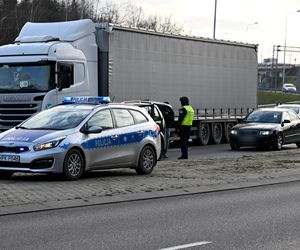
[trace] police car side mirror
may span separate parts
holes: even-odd
[[[96,126],[92,126],[90,127],[83,127],[81,130],[82,133],[87,134],[91,134],[100,133],[104,130],[102,129],[104,128]]]

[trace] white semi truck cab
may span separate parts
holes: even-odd
[[[98,73],[101,66],[98,62],[98,57],[101,57],[101,52],[99,52],[96,39],[96,25],[90,20],[80,20],[76,21],[55,23],[26,23],[22,29],[14,44],[5,45],[0,48],[0,131],[6,130],[18,124],[40,110],[47,108],[61,102],[64,96],[79,96],[105,94],[105,92],[100,93],[98,87]],[[100,44],[104,39],[100,39]]]

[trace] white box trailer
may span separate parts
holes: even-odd
[[[160,33],[144,30],[114,26],[102,23],[94,23],[89,19],[75,21],[52,23],[26,23],[14,43],[0,47],[0,130],[5,130],[16,125],[34,113],[61,102],[64,96],[83,96],[108,95],[116,102],[137,99],[145,100],[166,101],[172,105],[176,112],[180,106],[179,97],[187,95],[196,112],[192,133],[192,139],[197,140],[206,145],[211,137],[213,143],[218,143],[223,139],[228,139],[227,128],[238,122],[238,119],[257,106],[257,45],[237,43]]]
[[[165,34],[128,28],[114,27],[113,31],[109,33],[108,52],[109,56],[108,83],[109,95],[119,101],[130,99],[147,99],[167,101],[177,110],[180,104],[179,96],[188,96],[193,106],[199,109],[214,109],[255,108],[257,104],[257,54],[255,45],[243,44],[206,39]]]

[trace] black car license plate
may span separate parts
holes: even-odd
[[[0,162],[20,162],[20,156],[16,155],[10,155],[0,154]]]

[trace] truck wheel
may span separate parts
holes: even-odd
[[[79,179],[82,175],[84,171],[85,165],[83,156],[81,152],[77,149],[71,149],[66,155],[64,160],[63,169],[63,174],[65,178],[65,179],[70,180],[70,181]]]
[[[229,136],[230,130],[234,125],[233,123],[225,123],[224,125],[223,138],[223,142],[227,143],[231,141],[230,140]]]
[[[13,174],[15,172],[11,171],[0,171],[0,179],[10,178]]]
[[[209,140],[210,136],[211,133],[209,124],[205,123],[201,124],[200,125],[200,131],[199,140],[201,145],[207,145]]]
[[[283,137],[281,133],[279,133],[274,140],[273,144],[272,146],[273,150],[280,150],[282,149],[283,141]]]
[[[140,154],[137,168],[135,168],[136,172],[141,175],[146,174],[150,174],[153,170],[156,164],[156,154],[152,146],[146,145],[142,150]]]
[[[211,138],[213,144],[219,144],[221,142],[222,138],[223,131],[222,126],[222,124],[220,123],[215,123],[212,125],[212,129]]]

